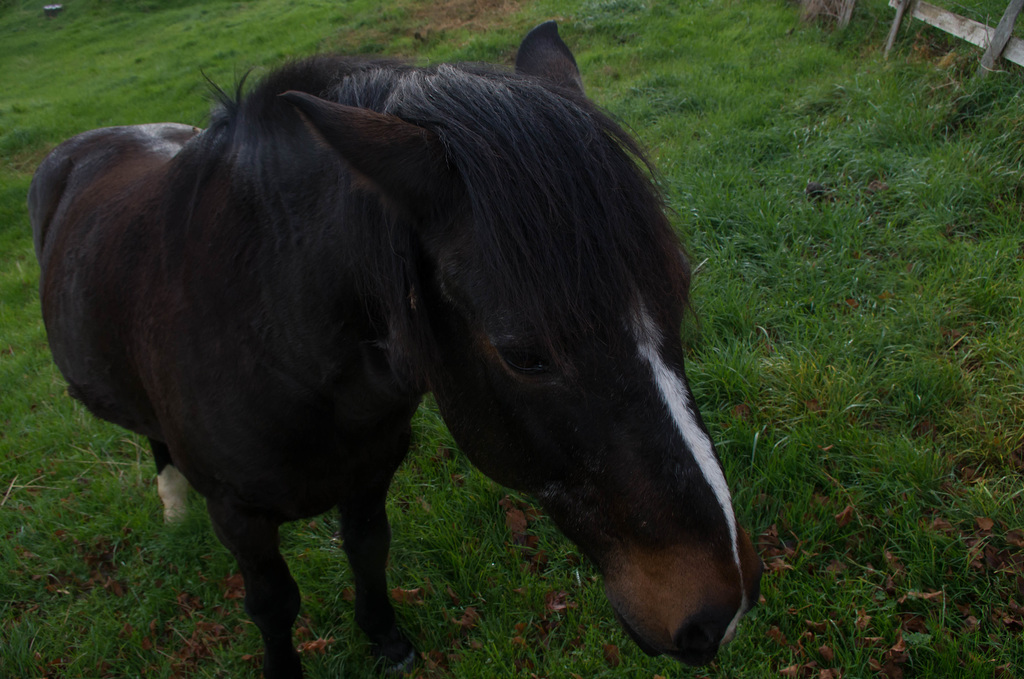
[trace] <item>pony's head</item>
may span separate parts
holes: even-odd
[[[323,98],[292,91],[282,95],[300,111],[311,131],[346,161],[358,186],[379,196],[397,226],[415,245],[404,245],[411,284],[401,295],[403,308],[390,321],[389,351],[408,357],[432,391],[456,440],[479,468],[503,484],[532,493],[565,533],[599,566],[616,616],[645,652],[668,654],[692,665],[707,662],[734,633],[738,620],[758,599],[761,564],[747,535],[737,523],[721,465],[694,402],[685,376],[679,332],[687,304],[690,273],[639,150],[627,134],[584,97],[574,58],[551,22],[535,29],[521,45],[515,74],[462,65],[405,71],[389,85],[376,110],[348,105],[344,82]]]

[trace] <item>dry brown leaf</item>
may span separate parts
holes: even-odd
[[[824,633],[827,629],[827,622],[817,622],[810,620],[805,620],[805,624],[808,630],[816,634],[820,634]]]
[[[236,599],[244,599],[245,593],[244,581],[243,576],[239,573],[235,573],[226,577],[221,581],[224,588],[224,598],[229,600]]]
[[[835,521],[840,528],[844,527],[852,521],[855,510],[852,505],[847,505],[845,508],[835,515]]]
[[[462,616],[458,620],[452,621],[463,631],[467,631],[475,627],[480,618],[479,612],[472,605],[465,608]]]
[[[905,595],[897,600],[900,604],[904,603],[907,599],[917,599],[929,601],[936,600],[941,600],[944,596],[944,592],[940,590],[940,591],[923,592],[915,591],[910,591]]]
[[[527,530],[527,521],[524,513],[519,508],[511,508],[506,511],[506,525],[514,536],[522,535]]]
[[[767,636],[775,641],[781,646],[785,647],[788,645],[788,641],[784,633],[776,626],[772,626],[766,634]]]
[[[297,649],[299,653],[322,654],[326,653],[327,646],[334,643],[334,638],[325,639],[320,638],[299,643]]]
[[[617,645],[611,644],[603,644],[603,652],[605,660],[611,667],[617,667],[621,664],[620,651]]]
[[[550,591],[545,594],[545,605],[548,611],[556,612],[563,611],[569,608],[577,608],[577,603],[568,599],[568,593],[564,591]]]
[[[422,588],[405,589],[401,588],[393,588],[391,591],[392,598],[398,603],[403,604],[422,605],[424,602],[423,592]]]

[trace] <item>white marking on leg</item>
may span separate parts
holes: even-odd
[[[167,464],[158,476],[158,492],[164,507],[164,518],[166,523],[174,523],[183,519],[186,514],[186,496],[189,485],[186,479],[175,466]]]
[[[742,577],[742,570],[737,544],[737,528],[731,500],[731,495],[721,467],[716,457],[711,440],[699,424],[689,405],[691,399],[689,390],[683,379],[666,365],[660,354],[661,333],[642,304],[638,312],[634,326],[640,356],[650,365],[658,389],[677,427],[684,442],[691,452],[706,481],[716,497],[727,523],[735,563],[739,573],[742,596],[741,606],[728,628],[724,638],[730,640],[735,633],[735,628],[748,603]]]

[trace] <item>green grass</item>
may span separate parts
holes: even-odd
[[[520,37],[538,21],[555,16],[575,52],[590,96],[625,122],[652,152],[669,207],[698,270],[694,285],[695,317],[683,332],[689,351],[688,375],[727,470],[741,522],[750,529],[768,566],[760,605],[710,668],[693,670],[643,656],[615,625],[596,573],[544,517],[530,523],[547,563],[512,545],[500,502],[506,494],[458,454],[429,400],[415,420],[415,447],[395,483],[389,506],[394,535],[390,586],[420,590],[421,603],[398,604],[399,619],[423,655],[416,676],[751,677],[812,676],[833,668],[843,676],[1008,677],[1024,673],[1024,484],[1024,247],[1024,71],[1015,68],[974,81],[980,51],[917,24],[905,29],[888,63],[879,54],[893,12],[880,0],[861,1],[848,31],[799,24],[797,8],[781,1],[735,0],[659,3],[648,0],[539,0],[510,10],[501,3],[352,2],[146,2],[78,0],[52,21],[30,2],[0,2],[0,368],[0,677],[243,676],[255,674],[260,639],[235,594],[233,561],[213,536],[198,497],[184,525],[163,525],[150,461],[137,438],[92,418],[70,399],[47,351],[36,291],[37,277],[24,201],[32,171],[50,147],[79,131],[103,125],[175,120],[202,126],[208,106],[201,72],[228,86],[249,68],[258,73],[290,56],[335,49],[401,55],[423,62],[471,58],[508,64]],[[354,627],[348,567],[335,540],[332,516],[285,527],[282,545],[304,594],[300,641],[326,640],[326,653],[303,653],[309,677],[372,674],[366,641]],[[563,591],[575,607],[551,612],[545,597]],[[831,189],[824,200],[809,200],[803,189],[812,180]],[[621,649],[621,665],[608,663],[606,645]],[[469,606],[481,615],[474,625],[459,625]]]

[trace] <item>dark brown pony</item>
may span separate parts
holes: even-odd
[[[414,648],[396,627],[384,577],[390,534],[384,507],[387,488],[410,443],[410,421],[424,392],[431,390],[459,447],[491,478],[534,495],[558,525],[597,564],[618,619],[643,649],[693,663],[707,663],[757,597],[762,564],[736,522],[723,472],[686,383],[679,334],[690,274],[635,142],[585,98],[573,56],[549,22],[533,30],[520,47],[515,73],[472,64],[417,68],[390,62],[318,57],[283,67],[242,96],[223,99],[205,132],[174,123],[110,128],[83,133],[59,146],[38,168],[29,195],[44,317],[53,355],[73,394],[98,416],[146,436],[152,444],[168,517],[178,512],[186,480],[205,497],[216,533],[236,558],[245,581],[246,609],[264,636],[264,673],[269,679],[302,675],[291,634],[301,596],[278,549],[278,525],[338,507],[356,589],[356,619],[379,655],[400,669],[411,663]]]

